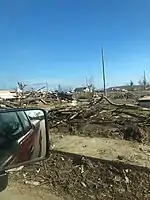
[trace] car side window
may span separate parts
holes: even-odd
[[[17,113],[20,119],[23,126],[24,132],[25,135],[31,128],[31,125],[29,120],[25,113],[23,112],[25,111],[21,111],[17,112]]]
[[[1,113],[0,116],[0,128],[1,126],[0,134],[3,134],[4,136],[9,137],[15,140],[19,139],[22,135],[23,131],[23,128],[17,115],[16,112],[9,112],[5,113]]]

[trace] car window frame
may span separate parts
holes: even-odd
[[[19,119],[21,124],[22,124],[24,134],[22,136],[26,135],[31,129],[32,131],[32,124],[27,115],[24,111],[17,111],[16,113]],[[27,119],[27,121],[28,121],[30,126],[29,129],[26,130],[23,123],[21,118],[18,113],[20,112],[23,112]]]

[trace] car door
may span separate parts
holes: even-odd
[[[25,112],[21,111],[16,113],[18,114],[18,115],[22,124],[23,128],[25,134],[18,140],[18,142],[20,145],[20,151],[18,157],[20,162],[24,162],[34,158],[36,158],[38,157],[39,145],[39,129],[40,125],[41,124],[37,123],[33,125],[29,118],[28,117]]]
[[[39,123],[35,123],[33,127],[29,119],[25,113],[26,112],[20,111],[18,112],[9,112],[0,114],[0,161],[1,165],[6,167],[6,166],[27,161],[31,159],[36,158],[38,157],[39,149],[39,130],[40,126]]]

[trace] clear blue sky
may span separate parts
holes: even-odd
[[[101,46],[103,45],[105,53],[107,78],[107,86],[126,84],[132,79],[135,83],[142,77],[144,68],[146,71],[147,77],[150,81],[150,0],[12,0],[0,0],[0,66],[1,70],[0,77],[0,87],[15,87],[16,81],[21,80],[30,83],[44,82],[47,81],[51,87],[57,86],[59,83],[63,86],[79,86],[85,84],[85,77],[93,77],[96,86],[101,88],[102,84],[101,57]]]

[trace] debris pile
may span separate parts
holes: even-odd
[[[74,107],[70,106],[71,107],[58,108],[52,109],[48,111],[48,116],[50,128],[54,130],[50,132],[65,134],[76,134],[85,136],[96,137],[109,137],[116,138],[137,140],[139,142],[149,142],[149,136],[148,136],[150,121],[150,109],[140,107],[136,105],[130,104],[120,104],[114,103],[104,96],[94,99],[90,103],[85,105],[83,104],[79,106]]]
[[[30,91],[22,93],[23,92],[17,93],[17,94],[15,99],[10,99],[12,100],[6,99],[1,99],[1,104],[8,105],[6,106],[13,107],[27,107],[43,105],[47,105],[57,103],[67,102],[71,102],[73,99],[72,94],[63,92],[55,92],[47,91],[49,92],[43,91],[42,92],[38,90],[36,91]]]
[[[119,92],[109,93],[109,97],[113,99],[136,99],[137,98],[135,94],[134,93],[129,91],[124,91],[126,92]]]

